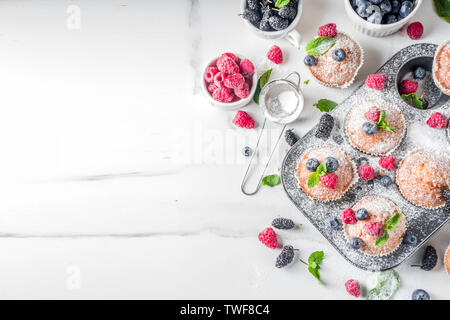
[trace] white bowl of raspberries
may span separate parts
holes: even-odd
[[[211,60],[206,66],[202,75],[202,90],[207,100],[213,105],[225,110],[233,110],[238,109],[248,104],[254,96],[257,84],[257,77],[253,63],[249,60],[238,54],[227,52]]]

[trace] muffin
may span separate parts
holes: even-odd
[[[324,85],[334,87],[340,87],[344,88],[349,86],[353,81],[363,62],[363,51],[360,45],[346,34],[341,32],[337,32],[335,24],[330,24],[319,28],[319,36],[311,41],[307,46],[307,51],[308,55],[305,58],[305,62],[314,78]],[[334,39],[334,44],[325,52],[316,49],[308,50],[308,46],[314,46],[321,37],[322,34],[330,37]],[[331,25],[335,25],[334,26],[334,32],[330,31]],[[321,32],[321,28],[326,28],[326,32]]]
[[[436,52],[433,64],[433,78],[435,83],[444,94],[450,95],[450,40],[448,40],[438,47]]]
[[[405,134],[405,121],[402,113],[398,108],[383,100],[379,99],[367,99],[360,104],[356,104],[349,113],[346,119],[345,130],[351,144],[356,148],[366,153],[376,156],[387,155],[399,146]]]
[[[314,147],[306,151],[302,156],[297,166],[297,178],[301,189],[311,198],[322,201],[330,201],[338,199],[343,196],[353,183],[354,171],[354,167],[351,158],[339,149],[329,146],[322,146],[318,147]]]
[[[450,274],[450,246],[448,246],[445,254],[444,261],[445,267],[448,274],[449,276]]]
[[[427,208],[437,208],[445,205],[445,200],[442,194],[445,188],[450,187],[450,156],[431,151],[427,151],[420,149],[409,153],[400,163],[397,172],[396,182],[401,192],[405,198],[415,205]]]
[[[346,238],[350,241],[351,239],[358,238],[361,240],[361,247],[358,249],[369,255],[373,255],[380,256],[389,254],[395,250],[401,243],[406,230],[406,219],[404,215],[400,213],[399,209],[392,201],[380,196],[365,196],[352,207],[353,211],[359,213],[359,210],[365,210],[365,216],[357,215],[360,220],[354,219],[353,224],[344,224],[344,230]],[[384,243],[376,239],[385,238]],[[395,221],[395,224],[390,223]]]

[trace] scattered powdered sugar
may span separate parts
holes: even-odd
[[[403,197],[394,183],[388,188],[383,187],[379,182],[378,178],[368,182],[359,180],[350,188],[342,198],[331,202],[323,202],[312,199],[299,188],[296,173],[298,161],[307,150],[313,146],[328,145],[339,149],[347,154],[358,165],[368,163],[378,172],[382,170],[395,181],[395,172],[383,170],[378,165],[379,158],[361,152],[350,144],[344,129],[344,125],[346,117],[357,101],[363,101],[373,99],[382,99],[398,107],[404,116],[406,125],[406,135],[398,148],[391,154],[398,159],[403,159],[410,151],[420,148],[425,144],[436,148],[442,153],[448,151],[449,145],[449,140],[445,140],[446,129],[439,129],[423,130],[431,113],[440,112],[448,119],[450,115],[450,100],[438,107],[428,110],[419,110],[412,107],[402,100],[395,87],[395,82],[398,70],[407,61],[414,57],[423,56],[433,57],[437,46],[433,44],[418,44],[404,48],[395,55],[375,73],[384,73],[387,77],[385,89],[381,92],[369,88],[364,85],[355,90],[352,94],[330,113],[335,118],[335,126],[329,139],[325,141],[315,137],[315,128],[309,132],[296,144],[289,150],[286,156],[280,173],[284,188],[288,196],[302,213],[347,260],[359,268],[372,271],[378,271],[392,268],[400,264],[428,239],[437,230],[450,220],[450,213],[442,208],[432,210],[413,205]],[[330,230],[327,226],[327,220],[331,217],[340,217],[342,210],[352,207],[362,198],[371,195],[377,195],[391,200],[405,216],[407,225],[407,231],[417,236],[418,242],[416,246],[401,244],[393,253],[383,256],[370,256],[350,247],[343,231],[342,225],[336,230]]]

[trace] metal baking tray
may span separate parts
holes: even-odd
[[[374,73],[384,73],[387,77],[384,90],[380,92],[369,88],[363,84],[330,113],[334,118],[335,122],[334,127],[329,139],[325,141],[314,136],[317,125],[297,142],[286,154],[281,170],[281,178],[284,189],[291,200],[299,210],[322,234],[339,253],[352,264],[364,270],[375,271],[387,270],[397,266],[410,256],[427,241],[430,237],[450,220],[450,212],[445,212],[444,208],[432,210],[415,206],[406,200],[399,191],[394,182],[389,188],[382,187],[376,179],[369,182],[358,180],[341,199],[331,202],[322,202],[309,198],[298,185],[296,174],[297,163],[304,152],[310,147],[320,145],[331,145],[339,148],[352,158],[356,165],[363,161],[367,161],[375,168],[380,168],[377,164],[379,157],[370,156],[352,147],[347,140],[344,130],[344,124],[345,118],[358,97],[370,95],[383,99],[397,106],[403,113],[406,123],[406,134],[401,144],[391,155],[401,160],[409,151],[425,147],[439,149],[439,151],[449,153],[450,145],[446,129],[437,130],[426,127],[426,121],[432,112],[439,111],[449,119],[450,113],[450,104],[449,97],[442,94],[434,85],[433,81],[423,80],[427,87],[421,89],[431,102],[428,110],[416,109],[405,102],[398,93],[397,85],[404,77],[408,77],[412,69],[418,65],[427,65],[431,72],[431,62],[437,48],[435,44],[422,43],[406,47],[399,51],[380,68]],[[350,247],[345,237],[342,224],[338,230],[333,231],[328,229],[326,223],[329,217],[335,216],[339,218],[343,209],[353,206],[359,199],[367,195],[381,195],[393,201],[407,218],[407,231],[415,234],[418,239],[417,245],[413,246],[402,243],[394,252],[384,256],[370,256]],[[391,177],[395,182],[395,172],[389,171]],[[431,79],[431,73],[426,76]]]

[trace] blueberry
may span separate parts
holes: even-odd
[[[408,232],[404,238],[404,243],[410,245],[416,245],[417,243],[417,237],[413,234],[409,233]]]
[[[331,173],[336,171],[338,168],[338,162],[335,158],[331,157],[326,157],[324,160],[325,163],[327,168],[327,173]]]
[[[369,0],[372,4],[377,5],[381,3],[383,1],[381,0]]]
[[[382,18],[382,17],[381,13],[377,12],[372,13],[367,19],[367,21],[373,24],[381,24]]]
[[[426,291],[421,289],[416,289],[412,294],[412,300],[430,300],[430,296],[429,295]]]
[[[389,176],[385,175],[386,176],[382,176],[379,181],[381,185],[387,188],[388,187],[392,184],[392,180]]]
[[[316,64],[316,60],[314,56],[310,55],[307,55],[304,59],[304,63],[305,65],[310,67],[311,66],[315,65]]]
[[[362,244],[362,240],[360,238],[356,237],[350,240],[350,245],[353,249],[357,250],[361,248]]]
[[[392,9],[392,13],[394,14],[398,14],[400,9],[400,1],[398,0],[392,0],[391,3]]]
[[[361,17],[363,18],[367,18],[369,15],[370,14],[366,12],[366,9],[371,5],[368,1],[364,0],[360,0],[359,4],[356,10],[357,14]]]
[[[412,11],[414,6],[412,2],[410,1],[404,1],[401,5],[399,12],[399,16],[403,18],[404,18],[409,15]]]
[[[327,224],[328,229],[333,230],[334,230],[338,229],[339,225],[339,222],[336,217],[333,217],[328,219]]]
[[[249,157],[251,155],[252,151],[250,147],[246,146],[244,147],[242,153],[243,151],[244,156]]]
[[[309,158],[306,163],[306,167],[309,171],[314,172],[315,172],[317,168],[320,164],[318,160],[314,158]]]
[[[344,50],[342,49],[337,49],[332,52],[332,57],[334,60],[339,62],[344,60],[346,56],[346,54]]]
[[[269,18],[269,23],[272,28],[278,31],[282,30],[287,28],[289,24],[289,21],[278,16],[273,16]]]
[[[366,121],[368,122],[364,122],[362,128],[363,128],[363,132],[368,135],[374,135],[377,131],[377,124],[375,122],[371,121]]]
[[[296,9],[294,7],[284,6],[279,9],[278,14],[281,17],[289,20],[293,20],[296,17],[297,13]]]
[[[392,14],[390,15],[388,15],[386,19],[386,24],[391,24],[397,22],[398,20],[396,16],[397,15]]]
[[[392,11],[392,7],[391,3],[387,0],[385,0],[380,4],[380,8],[381,12],[383,15]]]
[[[419,99],[422,103],[423,108],[424,110],[428,109],[429,104],[427,100],[422,98],[419,98]]]
[[[368,212],[365,208],[361,208],[356,211],[355,215],[357,219],[357,220],[361,220],[362,221],[367,219],[369,215]]]
[[[422,67],[418,66],[420,67],[417,67],[414,71],[414,79],[419,80],[421,80],[425,78],[426,74],[426,70]]]

